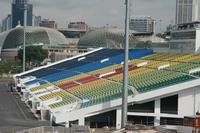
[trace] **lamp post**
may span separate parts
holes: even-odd
[[[125,2],[126,6],[126,10],[125,23],[125,45],[124,49],[125,47],[124,56],[124,66],[123,81],[123,89],[122,93],[123,91],[122,106],[122,115],[121,124],[121,128],[124,128],[126,126],[127,122],[127,103],[128,97],[127,99],[128,95],[128,60],[129,56],[128,58],[129,50],[129,0],[126,0]]]
[[[24,15],[24,34],[23,47],[23,72],[27,71],[26,70],[26,55],[25,57],[26,51],[25,53],[26,49],[25,51],[26,47],[25,49],[26,45],[25,47],[26,43],[26,31],[27,17],[27,1],[25,0],[23,4],[25,5],[23,5]]]

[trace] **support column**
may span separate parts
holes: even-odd
[[[159,126],[160,124],[160,116],[155,116],[154,119],[154,126]]]
[[[195,113],[199,111],[200,113],[200,87],[199,85],[196,89],[196,95],[195,93],[196,97],[195,95],[196,100],[194,101],[196,101],[195,108]]]
[[[69,128],[69,121],[66,121],[65,123],[65,127],[68,128]]]
[[[50,113],[50,126],[53,126],[53,113]]]
[[[24,91],[23,93],[23,97],[21,98],[25,101],[28,100],[29,96],[29,92],[28,91]]]
[[[121,129],[121,117],[122,119],[121,115],[122,109],[120,108],[119,107],[116,111],[116,129]]]
[[[160,115],[161,107],[160,109],[161,106],[160,99],[156,100],[155,101],[155,109],[154,107],[155,115],[156,115],[154,119],[154,126],[159,126],[160,124]]]
[[[82,116],[79,120],[79,125],[84,126],[85,124],[85,118],[83,117]]]
[[[32,112],[35,113],[37,112],[37,104],[39,104],[39,102],[34,100],[32,100]]]
[[[41,111],[41,119],[42,121],[49,120],[51,119],[49,115],[50,115],[49,112],[49,110],[44,108],[43,110],[43,108],[39,111]]]

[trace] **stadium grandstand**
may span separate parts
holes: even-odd
[[[23,95],[24,100],[30,104],[33,112],[41,115],[41,119],[48,119],[54,125],[63,125],[68,127],[72,124],[87,125],[91,127],[95,127],[112,126],[118,129],[121,127],[121,109],[122,99],[124,51],[123,49],[118,49],[98,48],[98,49],[42,67],[18,74],[14,76],[16,87]],[[139,124],[154,125],[156,126],[164,124],[175,125],[182,125],[184,116],[190,116],[194,115],[199,111],[200,101],[200,78],[200,54],[156,53],[152,50],[146,49],[129,49],[129,65],[128,108],[128,120]]]

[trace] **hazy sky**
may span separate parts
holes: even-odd
[[[73,21],[84,21],[92,26],[104,26],[107,24],[114,26],[123,27],[124,23],[124,12],[125,8],[124,1],[126,0],[30,0],[34,6],[34,15],[40,15],[44,18],[48,18],[57,21],[60,27],[66,26],[68,22]],[[172,22],[174,23],[175,15],[175,6],[176,0],[131,0],[131,15],[141,15],[150,16],[157,20],[162,20],[162,30],[167,25]],[[0,0],[0,20],[4,18],[9,13],[11,9],[10,2],[12,0]],[[157,27],[158,31],[160,29],[160,25],[158,22]]]

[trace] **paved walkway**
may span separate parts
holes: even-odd
[[[49,122],[45,121],[38,121],[31,112],[24,102],[22,102],[20,96],[15,92],[11,93],[8,86],[7,87],[7,83],[0,83],[0,132],[4,133],[5,132],[12,132],[18,130],[24,129],[41,126],[48,126],[49,124]]]

